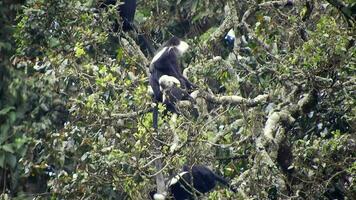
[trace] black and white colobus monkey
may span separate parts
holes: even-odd
[[[179,174],[175,176],[168,182],[167,186],[171,194],[175,200],[189,200],[194,198],[194,192],[198,196],[205,193],[209,192],[214,189],[217,183],[219,183],[225,186],[229,187],[230,190],[236,193],[236,190],[222,177],[216,174],[207,167],[203,165],[193,165],[191,168],[187,166],[183,166],[183,170]],[[164,200],[166,196],[158,194],[153,194],[156,192],[151,192],[150,195],[152,199],[157,200]]]
[[[183,171],[177,175],[173,178],[171,180],[168,185],[170,191],[175,199],[176,200],[182,200],[191,199],[194,197],[194,193],[198,194],[197,195],[206,193],[210,191],[215,187],[218,182],[227,187],[234,192],[237,191],[232,187],[231,187],[227,180],[220,176],[216,174],[207,167],[202,165],[194,165],[190,168],[187,166],[183,166]]]
[[[181,71],[179,58],[189,49],[189,45],[185,42],[176,37],[171,37],[156,54],[153,58],[150,65],[150,75],[149,82],[154,94],[154,99],[156,103],[161,102],[165,103],[163,99],[162,87],[160,86],[160,78],[165,75],[170,76],[171,82],[179,82],[181,89],[187,89],[189,90],[195,87],[188,79],[183,76]],[[154,110],[153,120],[154,128],[157,128],[158,113],[157,106]],[[169,110],[176,113],[176,109],[166,106]],[[184,99],[187,95],[182,95],[180,100],[190,100],[188,99]],[[173,80],[172,77],[176,79],[177,81]],[[162,79],[161,83],[164,82]]]
[[[120,15],[123,20],[123,30],[126,31],[133,30],[133,23],[136,10],[136,0],[124,0],[123,4],[122,4],[118,6],[118,10]],[[117,1],[118,0],[104,0],[100,5],[101,8],[104,8],[110,5],[115,5]],[[114,32],[118,30],[118,24],[119,23],[115,22],[114,28]]]
[[[124,0],[118,7],[118,11],[120,15],[123,20],[122,26],[122,30],[126,32],[129,31],[136,31],[138,43],[141,49],[147,54],[151,56],[153,56],[155,50],[152,44],[152,43],[145,34],[141,33],[139,33],[138,29],[134,23],[134,18],[136,10],[137,4],[136,5],[136,0]],[[101,4],[100,3],[100,8],[104,8],[110,5],[115,5],[117,1],[118,0],[103,0]],[[116,20],[113,27],[113,32],[117,32],[119,28],[119,24]]]
[[[155,99],[162,102],[162,94],[160,91],[159,83],[159,79],[164,75],[171,76],[179,80],[180,84],[183,89],[191,89],[195,87],[188,79],[183,76],[181,71],[179,58],[188,50],[189,46],[187,43],[174,36],[166,42],[160,50],[156,53],[151,62],[150,67],[150,73],[151,73],[149,81],[154,93]]]

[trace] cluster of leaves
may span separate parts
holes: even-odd
[[[97,9],[86,1],[28,1],[23,8],[14,35],[17,47],[16,56],[11,59],[14,67],[6,66],[10,72],[9,85],[3,93],[5,99],[16,100],[12,105],[4,106],[0,113],[2,125],[1,130],[2,136],[1,169],[14,169],[14,173],[6,175],[15,180],[8,188],[12,194],[25,192],[29,194],[50,191],[53,197],[60,196],[68,198],[79,196],[109,198],[122,198],[126,196],[140,196],[139,180],[143,179],[131,169],[137,152],[142,146],[137,144],[140,137],[148,137],[144,134],[137,136],[133,134],[137,129],[137,120],[115,120],[111,114],[144,109],[149,98],[146,94],[147,87],[144,83],[144,75],[137,65],[134,55],[128,56],[124,49],[118,42],[117,35],[109,35],[108,31],[112,23],[107,13]],[[53,166],[56,177],[47,183],[49,176],[43,176],[49,166]],[[136,194],[132,194],[132,188],[137,188]],[[112,14],[119,14],[112,9]],[[22,186],[18,189],[19,181]]]
[[[294,166],[296,174],[293,181],[295,190],[300,190],[300,196],[318,198],[322,198],[324,195],[329,198],[335,198],[338,193],[344,193],[346,197],[351,197],[355,195],[355,184],[350,177],[351,174],[355,174],[355,164],[353,161],[354,153],[349,150],[356,149],[354,139],[349,135],[343,135],[338,131],[334,131],[331,138],[312,136],[295,141],[295,152],[296,158]],[[305,187],[311,188],[311,190],[304,190]]]
[[[170,0],[159,1],[159,7],[155,2],[149,1],[145,1],[141,2],[139,16],[141,16],[139,21],[144,29],[153,33],[154,37],[160,40],[169,38],[171,35],[175,35],[179,37],[184,37],[188,36],[192,38],[196,36],[198,37],[210,28],[222,21],[224,14],[224,5],[226,5],[226,0],[221,1],[213,0],[204,1],[194,0],[182,0],[178,1]]]
[[[16,12],[19,8],[22,1],[14,1],[9,5],[9,1],[2,1],[0,4],[0,26],[2,27],[0,31],[0,110],[0,165],[1,173],[0,177],[1,187],[5,188],[4,192],[10,192],[6,189],[10,184],[15,188],[17,187],[20,179],[19,167],[17,165],[18,160],[25,156],[27,149],[27,143],[32,140],[21,131],[17,131],[14,127],[16,125],[23,119],[26,111],[26,95],[23,93],[25,88],[23,87],[21,79],[22,77],[22,73],[18,73],[10,67],[9,59],[13,54],[15,50],[14,45],[15,43],[12,36],[13,28],[13,21],[16,16]]]

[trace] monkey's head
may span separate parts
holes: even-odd
[[[175,36],[172,37],[172,38],[167,41],[164,45],[164,47],[175,48],[178,54],[181,55],[183,54],[188,50],[189,46],[187,43]]]

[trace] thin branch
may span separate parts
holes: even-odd
[[[235,95],[231,96],[223,96],[217,97],[211,94],[207,93],[205,93],[204,97],[209,101],[214,103],[221,104],[240,104],[245,105],[249,107],[253,107],[259,105],[259,104],[264,103],[268,100],[269,95],[259,95],[256,97],[252,99],[246,98],[239,96]]]
[[[112,117],[119,118],[119,119],[128,118],[134,118],[141,115],[145,114],[149,112],[152,112],[152,108],[149,108],[147,109],[135,112],[127,113],[123,114],[125,113],[114,113],[109,116],[110,117],[105,117],[105,119],[112,119]]]

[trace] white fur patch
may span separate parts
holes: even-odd
[[[155,200],[165,200],[165,195],[163,194],[155,193],[153,197],[154,199]]]
[[[162,95],[162,102],[165,102],[166,100],[166,96],[164,92]],[[163,90],[161,89],[160,87],[161,91]]]
[[[233,29],[230,29],[228,33],[227,32],[227,36],[234,38],[235,38],[235,33]]]
[[[189,45],[185,42],[184,41],[180,41],[180,42],[177,46],[173,46],[178,49],[179,54],[181,54],[181,55],[187,51],[189,47]],[[151,65],[158,60],[167,49],[168,47],[165,47],[163,48],[157,53],[156,54],[153,58],[151,62]],[[174,47],[169,47],[169,49],[167,50],[172,50],[170,49]]]
[[[189,95],[194,99],[196,99],[197,98],[199,94],[199,90],[196,90],[194,91]]]
[[[166,47],[165,47],[159,51],[153,58],[151,62],[151,64],[152,64],[158,60],[166,50],[168,48]]]
[[[176,78],[172,76],[165,75],[161,76],[159,80],[160,89],[162,92],[162,87],[160,86],[164,86],[164,88],[168,87],[172,87],[175,84],[177,84],[179,88],[180,86],[180,81]]]
[[[188,173],[189,172],[185,171],[183,172],[182,172],[173,177],[168,184],[168,187],[177,183],[183,175]]]
[[[151,86],[148,86],[147,91],[147,93],[151,96],[155,95],[154,94],[154,92]]]
[[[176,46],[176,47],[180,54],[182,54],[186,52],[188,50],[189,46],[186,42],[182,41],[180,41],[179,45]]]

